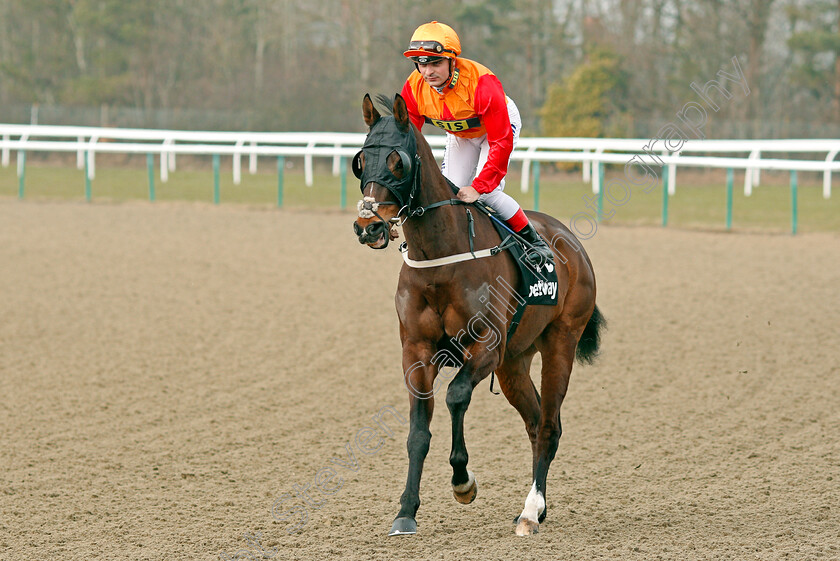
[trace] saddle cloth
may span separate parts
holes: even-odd
[[[525,258],[526,248],[520,243],[514,243],[508,248],[517,264],[519,269],[521,281],[520,286],[516,287],[518,293],[524,300],[524,305],[557,305],[558,283],[556,269],[554,261],[535,266],[531,265]],[[500,223],[492,221],[502,240],[511,235]]]

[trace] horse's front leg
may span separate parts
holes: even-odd
[[[490,373],[498,364],[498,354],[484,345],[473,345],[468,352],[470,357],[451,382],[447,391],[446,402],[451,415],[452,427],[452,447],[450,457],[450,463],[453,470],[452,483],[454,498],[462,504],[469,504],[475,500],[477,493],[477,484],[474,474],[466,468],[469,457],[466,447],[464,435],[464,422],[465,414],[470,403],[472,393],[476,385]]]
[[[406,385],[410,396],[410,424],[407,445],[409,465],[405,489],[400,499],[401,507],[389,533],[389,536],[415,534],[417,527],[415,517],[420,504],[419,489],[424,461],[429,450],[431,435],[429,428],[434,409],[433,386],[436,368],[432,362],[432,346],[426,343],[406,343],[403,348],[403,359]]]
[[[450,461],[453,471],[451,482],[455,499],[462,504],[468,504],[474,501],[477,494],[477,485],[474,473],[466,469],[469,458],[464,437],[464,417],[469,404],[474,387],[470,374],[470,369],[465,367],[454,378],[447,391],[446,402],[450,412],[452,424],[452,447],[450,457]]]

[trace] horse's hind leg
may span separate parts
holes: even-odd
[[[512,359],[508,359],[498,371],[500,387],[510,403],[517,409],[526,425],[526,430],[532,445],[532,481],[536,479],[537,459],[537,439],[541,412],[540,405],[540,397],[530,377],[530,365],[536,350],[533,348],[524,354]],[[538,517],[538,522],[542,523],[547,513],[547,507],[545,505]],[[518,523],[520,516],[516,516],[513,523]]]
[[[573,363],[577,339],[564,328],[549,326],[544,333],[541,354],[543,360],[541,390],[541,410],[538,428],[535,455],[534,479],[523,510],[518,519],[516,534],[522,536],[529,535],[537,532],[546,510],[546,483],[549,467],[555,455],[562,430],[560,418],[560,408],[566,393]]]
[[[532,478],[535,474],[538,427],[540,418],[540,397],[530,377],[530,367],[536,349],[532,348],[519,356],[507,359],[497,370],[500,388],[509,402],[519,413],[525,423],[526,429],[531,443],[533,456],[532,467]]]

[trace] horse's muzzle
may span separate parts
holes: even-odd
[[[374,247],[374,249],[384,249],[390,240],[388,224],[382,221],[374,221],[363,228],[356,222],[353,223],[354,230],[361,244],[374,244],[384,238],[384,243],[380,246]]]

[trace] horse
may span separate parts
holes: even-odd
[[[532,449],[532,483],[520,515],[514,519],[517,536],[536,534],[546,515],[546,479],[562,433],[560,409],[566,393],[574,360],[590,364],[598,352],[604,319],[595,303],[596,286],[592,263],[576,237],[558,220],[538,212],[526,213],[540,234],[551,243],[557,274],[557,305],[527,307],[509,338],[504,337],[516,311],[519,270],[509,251],[499,251],[501,237],[485,214],[470,212],[471,205],[459,204],[421,132],[410,122],[404,99],[397,93],[390,114],[382,117],[367,94],[362,101],[363,118],[369,129],[363,148],[352,161],[353,172],[359,177],[363,198],[358,204],[359,216],[352,225],[360,243],[381,250],[399,235],[395,227],[401,224],[407,246],[395,296],[402,350],[402,367],[409,394],[408,474],[399,510],[388,535],[416,534],[421,473],[430,445],[434,396],[444,377],[451,377],[445,399],[452,420],[451,483],[456,501],[469,505],[477,496],[476,476],[467,469],[468,457],[464,436],[464,418],[475,386],[494,372],[504,396],[523,418]],[[538,351],[542,358],[541,388],[537,390],[530,376],[531,361]]]

